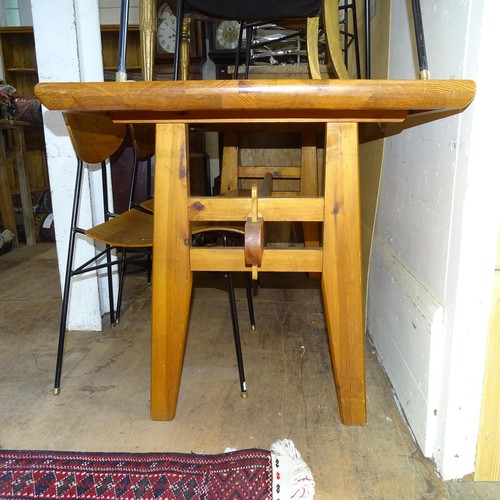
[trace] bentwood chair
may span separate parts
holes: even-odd
[[[112,270],[116,265],[118,269],[120,287],[123,282],[121,278],[124,264],[133,260],[142,259],[144,254],[150,253],[153,245],[153,216],[149,212],[133,208],[118,215],[110,213],[108,196],[107,159],[120,147],[125,137],[127,127],[123,124],[115,124],[109,118],[102,115],[92,116],[88,115],[66,114],[64,116],[68,130],[77,158],[77,168],[67,261],[64,284],[54,389],[55,395],[60,392],[61,378],[68,308],[70,297],[72,278],[88,273],[95,273],[102,269],[106,269],[109,295],[110,322],[113,327],[119,317],[114,302]],[[85,229],[79,226],[80,203],[84,176],[85,164],[99,164],[102,178],[103,223]],[[104,245],[104,250],[96,250],[96,255],[81,265],[74,264],[76,242],[80,235]],[[122,258],[114,258],[114,250],[133,249],[133,254],[122,253]],[[122,295],[120,289],[117,295]]]

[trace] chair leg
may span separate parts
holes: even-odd
[[[112,327],[116,326],[117,322],[118,322],[115,315],[114,298],[113,289],[112,266],[111,250],[109,245],[106,245],[106,260],[107,264],[106,268],[107,272],[108,290],[110,319],[110,323]]]
[[[73,259],[76,233],[72,229],[70,236],[70,241],[69,245],[65,278],[63,294],[61,315],[59,335],[57,356],[56,359],[56,366],[54,386],[53,392],[57,396],[60,392],[60,385],[62,369],[62,362],[63,358],[66,328],[68,308],[69,304],[69,297],[72,272],[71,268]]]
[[[122,297],[124,278],[126,272],[127,264],[124,260],[126,257],[126,250],[122,248],[121,254],[121,258],[122,262],[118,265],[119,275],[119,283],[117,297],[117,304],[115,314],[115,325],[119,324],[121,312]]]
[[[250,273],[244,273],[247,299],[248,309],[251,328],[253,330],[255,330],[255,320],[253,303],[253,299],[251,283]]]
[[[134,203],[135,197],[135,193],[139,164],[139,160],[138,160],[136,151],[134,149],[134,158],[131,176],[129,192],[128,209],[130,209],[136,204]]]
[[[81,190],[83,169],[83,162],[78,160],[72,212],[71,219],[71,227],[68,248],[67,260],[63,292],[61,316],[56,364],[54,387],[54,394],[57,395],[60,393],[60,385],[62,369],[62,363],[64,351],[64,347],[69,299],[75,243],[77,231],[76,232],[79,207],[79,199]]]
[[[239,329],[235,296],[233,282],[231,273],[227,273],[228,286],[230,307],[232,319],[233,333],[238,367],[240,384],[241,394],[243,398],[247,398],[247,389],[246,385],[241,344]]]
[[[113,293],[112,272],[112,267],[111,246],[106,245],[106,266],[108,286],[110,321],[112,327],[116,325]],[[109,221],[110,215],[107,187],[108,183],[106,170],[107,168],[106,163],[104,160],[101,164],[102,187],[103,205],[104,210],[103,216],[105,221]]]

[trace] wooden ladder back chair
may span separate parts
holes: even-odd
[[[107,169],[106,160],[122,145],[127,127],[123,124],[115,124],[107,116],[66,113],[64,117],[77,158],[77,168],[66,270],[65,275],[54,388],[54,394],[60,393],[60,387],[67,317],[70,295],[71,281],[74,276],[106,268],[109,293],[110,322],[113,326],[119,320],[119,311],[114,305],[112,267],[116,265],[121,269],[124,259],[113,259],[111,250],[126,248],[141,249],[146,253],[150,251],[153,243],[153,216],[143,211],[132,209],[116,216],[110,212],[107,190]],[[102,179],[102,192],[104,212],[103,216],[104,222],[88,229],[80,228],[79,223],[80,202],[85,164],[100,164]],[[78,234],[88,237],[105,245],[105,250],[96,251],[96,255],[83,264],[74,267],[75,247]],[[125,257],[125,261],[143,258],[141,254]]]

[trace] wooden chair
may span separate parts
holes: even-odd
[[[68,130],[77,158],[77,168],[65,278],[64,282],[62,307],[54,388],[54,393],[59,395],[67,318],[72,278],[85,273],[106,269],[108,282],[110,318],[111,325],[115,325],[120,317],[114,305],[112,270],[117,265],[121,276],[123,263],[142,258],[145,253],[150,253],[153,243],[153,218],[152,214],[134,208],[116,216],[110,212],[107,191],[107,168],[106,161],[122,144],[126,131],[126,125],[113,123],[106,115],[88,115],[66,114],[64,116]],[[100,164],[102,179],[102,198],[104,210],[104,222],[88,229],[81,228],[78,224],[85,163],[92,164]],[[78,235],[82,235],[105,245],[105,250],[96,251],[96,255],[83,264],[76,267],[74,265],[75,248]],[[115,260],[111,253],[116,249],[130,249],[141,251]],[[120,275],[120,285],[122,280]]]

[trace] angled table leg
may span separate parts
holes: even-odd
[[[182,124],[158,124],[156,128],[156,144],[153,265],[152,341],[151,388],[151,418],[157,420],[172,420],[175,416],[183,363],[192,285],[192,275],[189,258],[190,246],[190,231],[187,210],[187,203],[189,179],[188,172],[187,125]]]
[[[327,123],[326,128],[325,155],[325,211],[324,218],[322,291],[337,394],[342,422],[349,425],[361,425],[366,423],[366,408],[364,350],[364,329],[362,291],[358,156],[358,127],[356,123]]]

